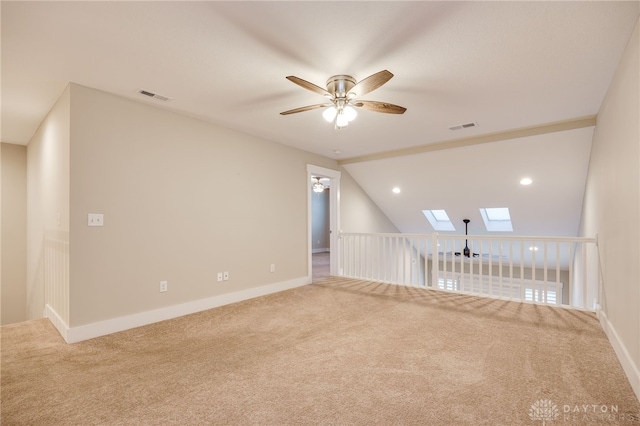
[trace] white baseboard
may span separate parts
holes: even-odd
[[[45,315],[53,324],[67,343],[74,343],[162,321],[250,299],[306,285],[311,283],[311,277],[302,277],[295,279],[215,296],[208,298],[165,307],[153,310],[110,319],[70,328],[49,305],[45,307]]]
[[[312,253],[321,253],[330,252],[330,249],[328,248],[314,248],[316,249],[312,249]]]
[[[626,347],[619,337],[606,315],[601,309],[598,309],[597,313],[602,327],[612,346],[619,360],[637,398],[640,400],[640,371],[635,364]]]
[[[44,310],[44,317],[48,318],[49,320],[59,332],[65,341],[67,341],[67,333],[69,329],[67,324],[50,305],[46,304]]]

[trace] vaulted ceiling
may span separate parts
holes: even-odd
[[[640,13],[640,2],[362,2],[1,2],[2,21],[2,142],[25,144],[69,81],[151,104],[339,160],[402,232],[432,232],[420,210],[445,208],[455,224],[471,217],[470,233],[483,233],[478,207],[510,207],[515,234],[546,235],[576,235],[595,117]],[[321,96],[291,83],[284,76],[294,75],[322,87],[331,75],[348,74],[359,80],[386,68],[395,75],[389,82],[362,98],[406,106],[404,115],[384,114],[363,110],[346,129],[336,130],[322,119],[320,109],[282,117],[279,112],[326,101]],[[173,98],[165,103],[139,94],[140,88]],[[475,122],[477,127],[449,131],[453,125]],[[517,183],[525,174],[535,181],[525,188]],[[390,192],[395,185],[402,188],[400,195]]]

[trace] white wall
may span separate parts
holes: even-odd
[[[27,320],[26,307],[26,213],[27,206],[26,195],[27,168],[27,153],[26,146],[2,143],[0,148],[1,217],[1,260],[0,290],[1,310],[0,324],[4,325]]]
[[[639,83],[640,67],[640,25],[638,22],[600,109],[595,130],[585,194],[581,226],[581,235],[598,237],[602,285],[600,302],[601,308],[601,321],[636,393],[640,399],[640,264],[640,141],[640,87]]]
[[[334,160],[273,143],[154,107],[77,85],[71,85],[71,224],[70,307],[69,326],[74,327],[159,309],[279,282],[305,279],[311,274],[307,269],[307,164],[338,168]],[[104,227],[87,227],[87,213],[104,213]],[[229,270],[230,280],[216,282],[216,273]],[[159,293],[159,282],[168,280],[168,292]],[[276,273],[270,273],[270,264],[276,264]]]
[[[398,233],[399,230],[371,199],[347,171],[341,167],[341,199],[340,203],[341,223],[341,231],[348,233]]]
[[[42,318],[46,302],[50,304],[63,321],[68,321],[68,285],[69,201],[70,91],[68,86],[43,121],[27,146],[27,319]],[[45,302],[45,294],[54,295]]]

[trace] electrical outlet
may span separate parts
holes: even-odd
[[[217,275],[217,280],[218,282],[223,281],[223,274],[222,272],[218,272]]]
[[[102,227],[104,224],[104,219],[103,214],[95,214],[89,213],[88,216],[88,226],[97,227]]]
[[[160,284],[160,292],[164,292],[168,291],[168,282],[166,281],[161,281]]]
[[[270,267],[270,272],[273,273],[274,273],[276,269],[275,264],[271,264]]]
[[[226,270],[223,274],[223,280],[225,281],[229,280],[229,272],[227,271]]]

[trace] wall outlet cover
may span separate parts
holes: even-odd
[[[90,213],[88,215],[88,226],[93,227],[102,227],[104,224],[104,215],[102,214]]]

